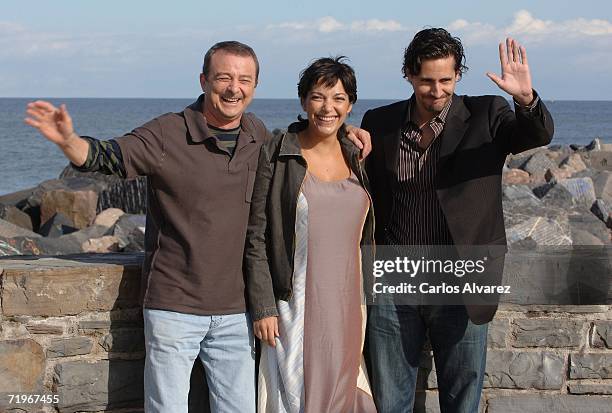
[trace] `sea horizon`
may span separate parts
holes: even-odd
[[[0,196],[36,186],[43,181],[57,178],[68,162],[57,147],[40,136],[36,130],[24,124],[26,103],[38,99],[46,99],[55,104],[66,103],[77,133],[104,139],[120,136],[138,126],[164,113],[181,111],[198,96],[189,98],[105,97],[0,97],[0,143],[3,149],[0,153],[0,165],[3,171],[0,183]],[[571,144],[586,145],[596,138],[600,138],[604,143],[612,143],[612,100],[543,100],[555,120],[555,134],[551,145],[566,145]],[[255,98],[247,110],[261,118],[270,130],[285,128],[302,113],[298,98]],[[359,125],[363,115],[368,110],[404,99],[383,99],[363,98],[357,99],[347,123]]]

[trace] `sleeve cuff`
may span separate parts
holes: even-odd
[[[94,152],[92,147],[95,143],[96,139],[91,137],[85,136],[81,136],[81,138],[86,140],[89,145],[88,152],[86,160],[84,164],[80,166],[78,166],[71,162],[72,168],[80,172],[91,172],[92,165],[94,160],[93,152]]]
[[[252,311],[251,314],[252,321],[257,321],[267,317],[279,316],[278,311],[276,307],[271,307],[255,311]]]
[[[536,108],[540,102],[540,98],[536,91],[532,89],[534,97],[532,101],[527,105],[522,105],[519,103],[513,98],[513,100],[515,107],[519,110],[526,112],[533,112]]]

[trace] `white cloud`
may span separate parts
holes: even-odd
[[[352,31],[360,32],[365,31],[398,31],[407,30],[399,22],[392,20],[387,20],[372,19],[364,21],[356,21],[352,22],[350,26]]]
[[[607,20],[578,18],[562,21],[545,20],[535,17],[527,10],[520,10],[515,14],[511,23],[504,27],[496,27],[492,25],[480,22],[473,22],[463,19],[459,19],[452,22],[448,26],[450,30],[460,32],[462,39],[472,43],[489,42],[491,38],[501,39],[507,35],[518,36],[523,40],[540,41],[547,41],[557,44],[570,40],[574,41],[579,39],[612,36],[612,22]]]
[[[320,32],[327,33],[336,31],[343,30],[345,26],[341,23],[332,17],[327,16],[318,20],[318,29]]]
[[[346,23],[340,21],[330,16],[326,16],[315,20],[298,22],[294,21],[269,25],[265,28],[269,30],[280,29],[284,29],[310,31],[314,30],[323,33],[327,33],[344,31],[361,32],[390,32],[407,30],[402,24],[394,20],[381,20],[377,19],[361,20],[357,20]]]

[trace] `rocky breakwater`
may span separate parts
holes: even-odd
[[[81,173],[67,166],[58,179],[45,181],[36,187],[10,194],[0,196],[0,256],[15,255],[60,255],[87,252],[143,251],[144,247],[145,214],[146,210],[146,179],[124,180],[117,177],[94,173]]]
[[[598,138],[585,147],[576,145],[543,147],[508,157],[502,176],[503,188],[503,205],[505,217],[507,239],[509,244],[527,247],[533,247],[549,245],[607,245],[611,244],[612,214],[612,144],[602,143]]]
[[[67,166],[58,179],[46,181],[33,188],[0,197],[0,255],[56,255],[87,252],[143,251],[146,203],[146,179],[126,180],[97,173],[81,173]],[[576,145],[543,147],[508,157],[502,174],[504,207],[507,239],[510,246],[532,247],[552,245],[609,245],[611,241],[612,215],[612,145],[596,139],[587,146]]]

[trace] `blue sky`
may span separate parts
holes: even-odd
[[[419,3],[406,1],[233,1],[180,1],[175,3],[153,0],[115,1],[42,1],[2,0],[0,19],[0,97],[193,97],[199,93],[198,75],[204,51],[218,40],[236,39],[251,45],[260,57],[261,74],[256,96],[264,98],[295,98],[298,74],[313,58],[341,54],[348,56],[357,73],[359,98],[406,98],[412,91],[400,72],[403,49],[418,29],[434,26],[444,27],[463,40],[470,69],[458,85],[457,93],[478,94],[498,93],[496,86],[483,74],[487,71],[499,71],[497,45],[508,33],[526,45],[535,87],[545,99],[612,100],[612,3],[607,1],[517,1],[507,2],[476,1],[456,2],[440,0]]]

